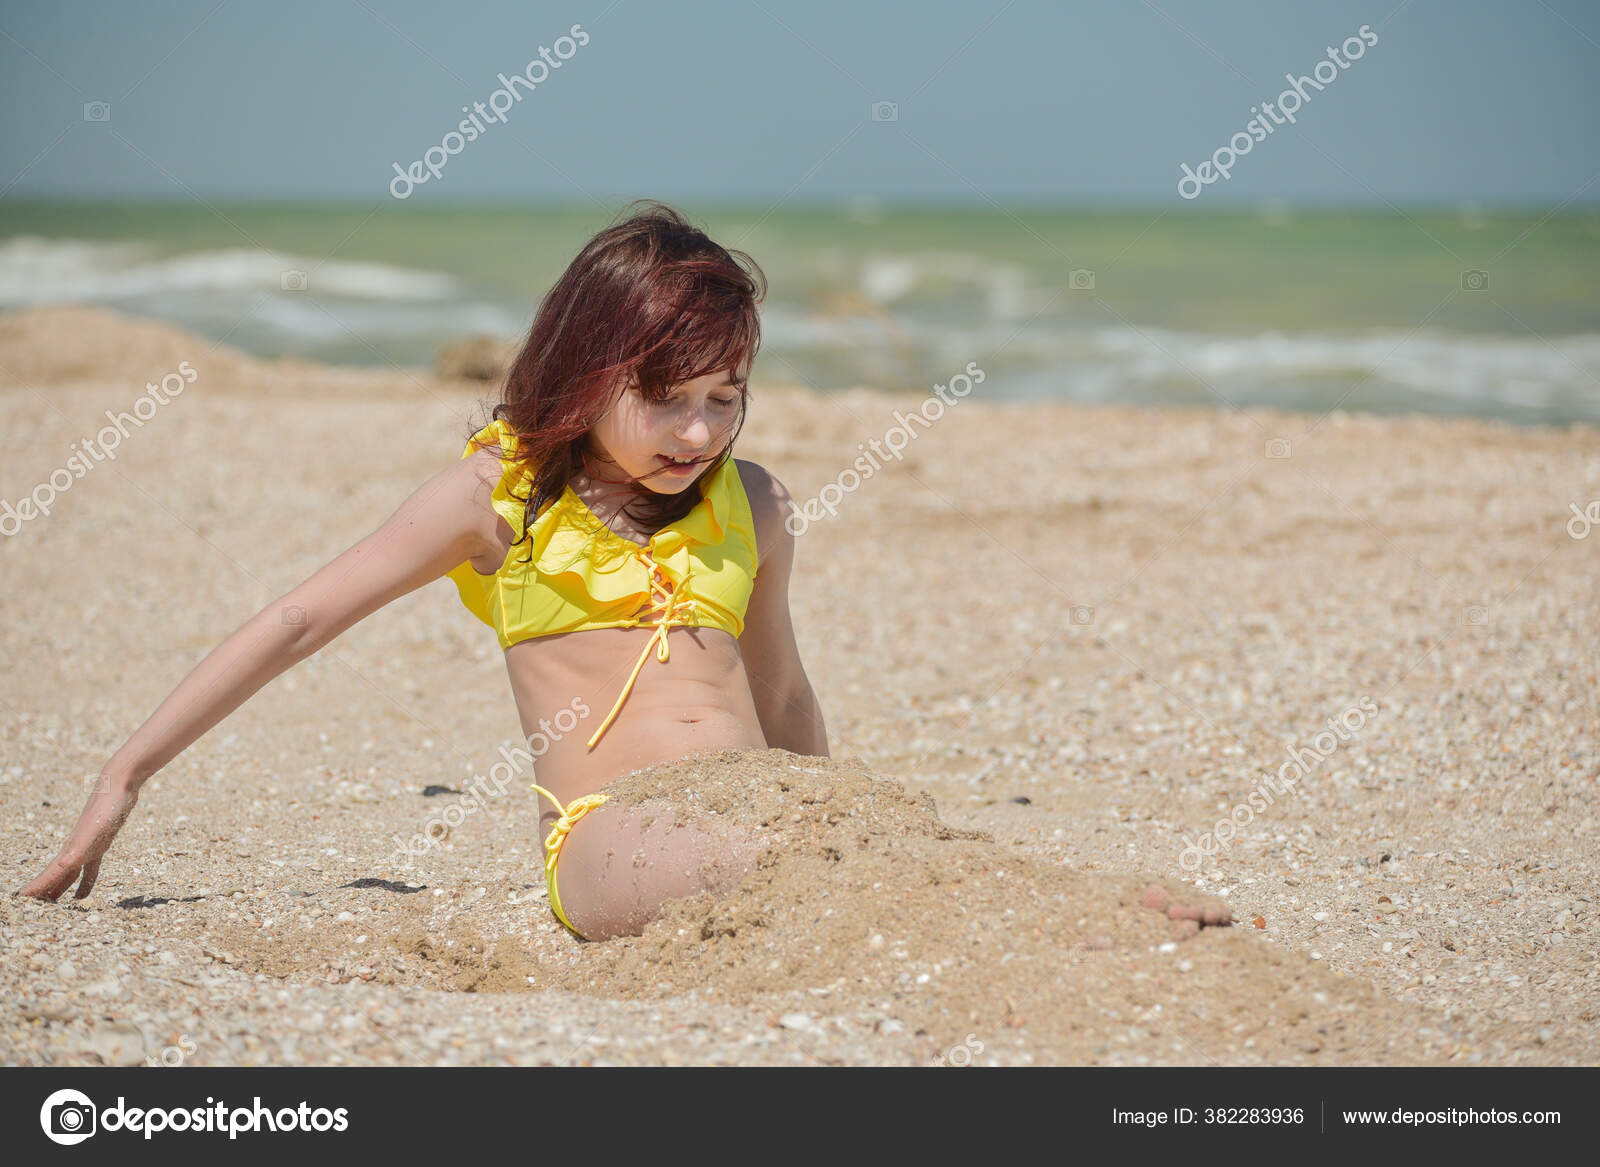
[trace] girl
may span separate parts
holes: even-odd
[[[795,537],[786,528],[790,496],[773,474],[730,453],[745,412],[766,279],[748,255],[726,251],[662,203],[646,202],[589,242],[544,299],[488,424],[473,434],[459,462],[424,483],[383,526],[252,618],[202,661],[112,758],[63,850],[22,893],[53,901],[77,881],[76,899],[93,889],[105,854],[148,779],[269,681],[384,605],[443,575],[452,578],[465,605],[498,632],[524,733],[537,763],[551,908],[574,933],[593,940],[639,931],[667,899],[733,887],[755,864],[754,844],[702,826],[606,803],[600,787],[624,772],[706,751],[775,748],[827,757],[824,720],[798,655],[786,598]]]

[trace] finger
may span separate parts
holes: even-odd
[[[57,900],[67,889],[71,887],[77,876],[78,870],[74,869],[69,871],[51,876],[44,882],[43,891],[43,897],[53,902]]]
[[[45,874],[37,878],[23,889],[19,894],[54,902],[66,885],[57,886],[61,876]]]
[[[54,901],[66,890],[71,887],[77,878],[82,866],[81,861],[63,851],[30,886],[38,897]]]
[[[85,864],[81,880],[74,897],[76,899],[82,899],[88,896],[95,884],[100,866],[100,860],[96,859]]]

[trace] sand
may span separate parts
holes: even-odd
[[[415,858],[395,850],[460,789],[517,738],[517,723],[497,645],[440,579],[390,605],[266,688],[151,780],[84,902],[0,898],[0,1060],[8,1064],[1370,1064],[1593,1065],[1600,1061],[1600,966],[1596,954],[1600,534],[1574,539],[1569,506],[1600,498],[1600,433],[1463,420],[990,403],[980,386],[800,538],[791,599],[801,652],[828,719],[833,758],[737,750],[663,764],[618,779],[615,797],[675,807],[759,837],[762,865],[732,896],[677,901],[640,936],[585,945],[558,926],[544,900],[534,794],[513,788]],[[0,676],[0,864],[19,889],[57,852],[102,764],[198,659],[248,617],[378,525],[418,483],[456,457],[483,405],[483,386],[416,373],[260,361],[157,323],[56,307],[0,317],[0,499],[14,503],[183,360],[198,377],[0,546],[5,670]],[[739,450],[809,499],[923,399],[862,389],[835,395],[758,382]],[[1185,938],[1143,899],[1152,881],[1193,902],[1226,902],[1240,923]],[[1268,784],[1293,747],[1309,764],[1290,790]],[[1236,834],[1203,856],[1197,844],[1238,806]]]

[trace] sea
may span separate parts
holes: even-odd
[[[1440,208],[1302,208],[1276,202],[1241,209],[906,206],[865,198],[829,206],[676,204],[722,245],[749,254],[769,281],[754,381],[802,383],[827,391],[863,385],[926,395],[974,362],[986,375],[976,392],[991,400],[1047,400],[1163,406],[1274,407],[1319,415],[1330,411],[1470,415],[1538,425],[1600,422],[1600,208],[1573,207],[1511,211],[1467,204]],[[617,206],[444,206],[23,201],[0,199],[0,313],[39,304],[90,303],[165,321],[252,353],[366,366],[430,367],[440,346],[476,334],[521,340],[543,295],[587,239],[616,216]]]

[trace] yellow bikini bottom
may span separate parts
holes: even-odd
[[[556,874],[559,855],[567,834],[582,817],[608,800],[608,795],[598,793],[583,796],[564,807],[557,797],[541,786],[534,784],[531,788],[549,799],[561,814],[544,843],[546,854],[545,866],[549,903],[558,920],[570,931],[581,939],[582,935],[568,920],[562,908],[557,888]]]

